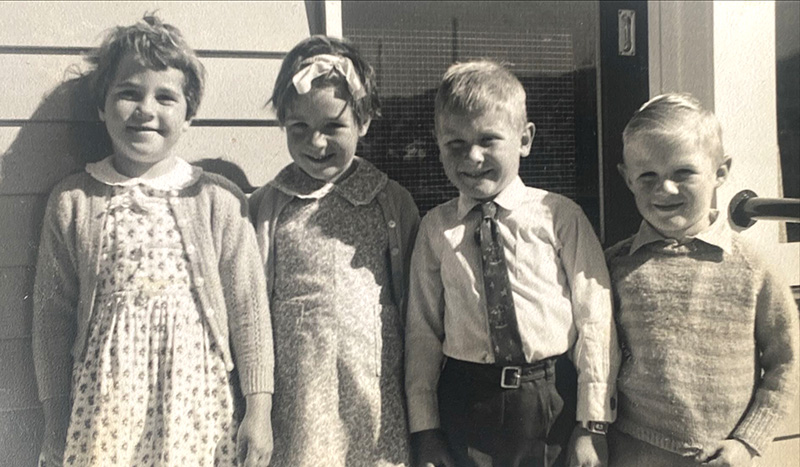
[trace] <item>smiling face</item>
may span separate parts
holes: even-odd
[[[355,156],[358,140],[368,132],[369,120],[362,125],[358,124],[353,110],[348,100],[349,95],[340,86],[324,85],[320,87],[314,86],[308,93],[294,96],[287,107],[284,123],[286,129],[288,149],[293,160],[302,170],[315,179],[326,181],[334,179],[349,168]]]
[[[182,133],[188,129],[192,121],[186,119],[187,105],[183,90],[185,76],[181,71],[174,68],[157,71],[140,64],[130,54],[120,61],[115,77],[110,86],[106,96],[104,108],[99,111],[100,120],[104,121],[114,148],[113,162],[119,173],[132,177],[148,173],[156,175],[169,169],[175,162],[172,150]]]
[[[638,209],[643,218],[665,237],[680,240],[696,235],[708,227],[711,222],[710,212],[715,191],[727,178],[731,161],[729,157],[719,161],[701,144],[684,141],[668,141],[664,138],[640,136],[624,146],[624,162],[619,169],[634,197]]]
[[[449,180],[463,194],[477,200],[491,200],[511,183],[518,175],[521,156],[525,157],[529,154],[535,129],[532,123],[523,123],[513,117],[510,112],[499,107],[491,109],[469,112],[444,110],[437,117],[436,133],[440,154],[440,159]]]

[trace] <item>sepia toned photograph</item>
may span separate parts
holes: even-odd
[[[266,1],[0,1],[0,467],[104,466],[451,467],[643,467],[722,466],[795,467],[800,461],[800,3],[794,0],[462,1],[277,0]]]

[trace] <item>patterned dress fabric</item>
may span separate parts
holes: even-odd
[[[234,415],[233,395],[221,352],[213,341],[199,310],[181,237],[167,198],[168,192],[137,185],[129,187],[116,187],[110,202],[101,255],[95,309],[84,359],[76,361],[73,373],[73,406],[64,459],[65,465],[88,466],[190,466],[235,465],[235,435],[238,427]]]
[[[353,199],[369,199],[365,192],[377,192],[386,179],[381,172],[357,170],[333,188],[307,176],[281,180],[284,189],[313,194],[295,197],[281,213],[275,233],[276,270],[274,291],[271,301],[276,361],[273,421],[275,448],[271,466],[373,466],[406,465],[409,457],[403,386],[403,323],[399,310],[392,300],[387,230],[378,202],[373,196],[368,203],[354,203]]]

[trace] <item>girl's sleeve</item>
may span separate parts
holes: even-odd
[[[274,364],[272,330],[263,265],[257,244],[254,229],[248,214],[248,202],[243,194],[232,192],[227,208],[223,214],[221,250],[219,266],[221,282],[228,312],[230,338],[242,388],[244,395],[267,392],[272,394],[274,387],[273,376]]]
[[[72,213],[65,194],[55,191],[48,201],[40,239],[33,294],[32,341],[35,371],[38,385],[38,396],[43,401],[51,398],[69,396],[71,382],[72,364],[71,351],[77,331],[76,315],[79,298],[79,285],[77,264],[72,247],[74,228],[70,219],[64,219]]]
[[[403,256],[403,276],[404,292],[403,303],[407,304],[407,298],[409,279],[411,258],[420,222],[419,211],[410,193],[404,188],[398,185],[397,186],[396,202],[399,207],[399,223],[401,238],[401,249]]]

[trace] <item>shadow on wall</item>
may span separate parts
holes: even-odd
[[[35,185],[37,193],[48,193],[57,182],[69,174],[82,170],[86,163],[99,161],[112,153],[112,146],[104,125],[98,118],[97,111],[93,105],[87,76],[79,76],[70,79],[59,85],[45,97],[27,122],[22,124],[19,132],[7,151],[0,157],[0,193],[31,193],[31,187]],[[252,192],[255,188],[249,181],[244,171],[235,163],[212,157],[198,160],[192,163],[207,171],[220,174],[230,179],[246,193]]]
[[[16,137],[0,160],[0,182],[4,193],[47,193],[62,177],[79,170],[88,162],[100,160],[111,151],[110,141],[92,105],[86,76],[80,76],[65,81],[46,95],[28,121],[22,124]],[[23,184],[24,190],[10,188],[17,184]]]
[[[5,221],[0,229],[3,234],[0,261],[4,274],[20,276],[6,283],[3,289],[10,299],[4,306],[2,323],[12,323],[3,335],[10,337],[0,349],[0,361],[8,362],[8,366],[2,364],[3,396],[0,400],[0,424],[6,425],[0,431],[0,452],[4,452],[4,465],[35,465],[43,431],[43,421],[39,410],[30,341],[33,281],[36,253],[47,194],[60,179],[79,170],[87,160],[97,160],[110,151],[110,145],[103,126],[97,121],[97,113],[91,108],[86,77],[72,77],[51,90],[42,100],[28,120],[18,124],[10,122],[5,125],[14,138],[0,158],[0,217]]]
[[[201,167],[204,171],[211,172],[222,175],[230,180],[234,183],[246,194],[251,194],[257,187],[251,185],[244,171],[236,164],[227,160],[212,158],[205,158],[194,162],[191,164]]]
[[[778,141],[780,150],[783,186],[783,198],[800,198],[800,144],[800,84],[796,78],[800,72],[800,54],[794,54],[777,62],[776,76],[777,80],[777,109]],[[800,242],[800,223],[786,223],[787,237],[788,242]]]

